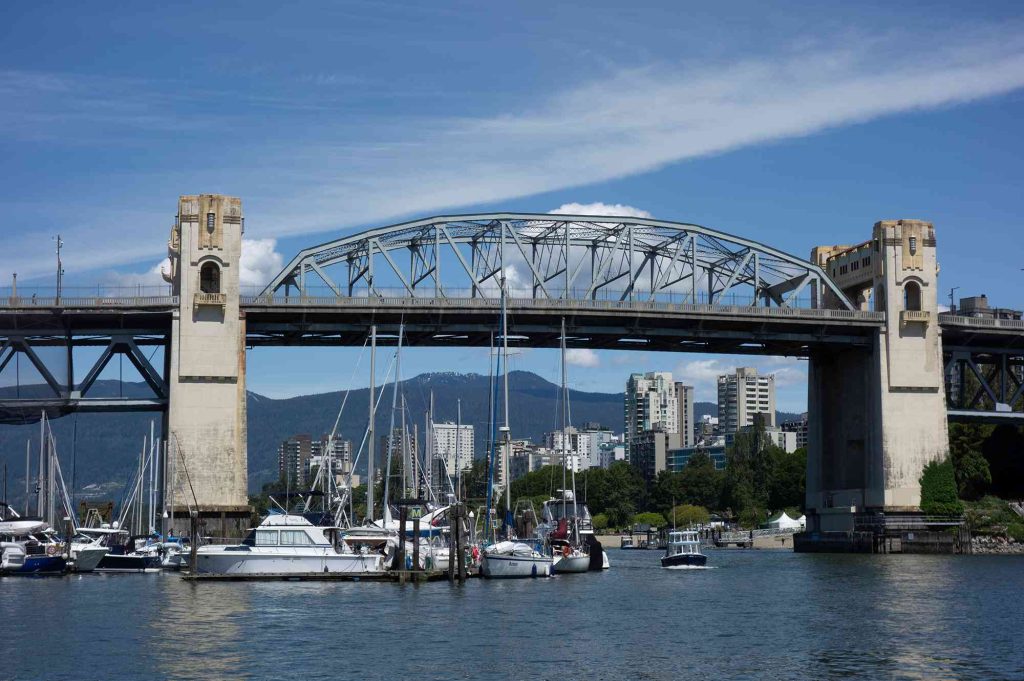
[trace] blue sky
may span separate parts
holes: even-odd
[[[0,281],[16,270],[23,285],[52,285],[52,233],[63,233],[69,285],[150,282],[159,263],[179,193],[220,192],[243,197],[247,219],[247,279],[257,284],[302,246],[375,225],[426,214],[500,209],[545,212],[568,203],[621,204],[663,219],[701,223],[806,256],[812,245],[863,241],[876,219],[914,217],[936,223],[943,290],[959,285],[959,294],[987,293],[998,305],[1022,306],[1024,251],[1019,161],[1024,157],[1024,15],[1015,3],[714,3],[503,3],[332,3],[53,3],[5,7],[0,47]],[[803,409],[805,367],[796,360],[629,353],[579,353],[572,373],[579,389],[620,390],[630,370],[670,369],[698,386],[698,400],[716,372],[744,362],[780,375],[779,407]],[[337,389],[348,383],[353,349],[251,351],[249,388],[273,396]],[[486,352],[411,350],[405,373],[439,369],[486,371]],[[518,367],[556,376],[555,354],[533,350],[515,359]]]

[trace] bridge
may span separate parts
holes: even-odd
[[[373,323],[382,343],[394,342],[403,324],[406,344],[431,347],[487,345],[498,327],[502,293],[509,311],[509,345],[557,348],[560,320],[566,319],[569,347],[658,351],[782,355],[808,358],[810,364],[808,522],[822,532],[842,527],[869,509],[913,509],[918,501],[917,479],[925,461],[945,456],[947,419],[1020,422],[1024,415],[1024,323],[938,314],[934,228],[921,221],[877,222],[870,240],[855,246],[814,248],[809,261],[754,241],[698,225],[637,218],[502,213],[435,217],[366,231],[302,250],[263,290],[242,290],[238,275],[243,224],[240,200],[226,196],[182,196],[167,245],[171,262],[167,289],[125,291],[100,288],[51,293],[0,292],[0,422],[19,422],[77,411],[144,410],[158,412],[187,461],[200,505],[211,517],[240,518],[246,509],[245,348],[261,346],[362,345]],[[96,392],[97,379],[115,358],[133,366],[150,390],[147,395],[107,396]],[[11,366],[29,368],[30,381],[11,380]]]

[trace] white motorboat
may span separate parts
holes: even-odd
[[[70,544],[69,550],[71,561],[71,569],[75,572],[93,572],[108,553],[110,549],[106,546],[101,545],[92,541],[82,541],[76,542],[73,538]]]
[[[127,530],[105,524],[100,527],[89,528],[83,527],[78,528],[78,533],[72,540],[72,554],[87,547],[97,547],[106,548],[107,552],[101,556],[93,571],[103,573],[127,573],[156,572],[160,571],[160,556],[146,550],[136,550],[136,544],[145,537],[131,537]]]
[[[353,549],[343,539],[344,529],[315,526],[301,515],[277,514],[268,516],[258,527],[251,530],[240,545],[210,545],[197,548],[195,573],[263,576],[286,575],[350,574],[355,575],[383,574],[386,570],[386,554],[382,551],[374,551],[364,545]],[[386,537],[381,537],[381,543],[386,545]]]
[[[706,565],[707,557],[700,552],[700,540],[696,531],[671,531],[669,536],[665,555],[661,559],[662,567],[667,568],[700,567]]]
[[[552,569],[552,558],[537,551],[529,544],[513,541],[504,541],[485,547],[482,552],[481,565],[481,574],[487,578],[515,578],[546,577],[551,575]]]
[[[0,574],[13,575],[29,575],[62,574],[67,569],[66,552],[64,545],[58,542],[54,531],[46,522],[36,519],[18,518],[0,521]]]

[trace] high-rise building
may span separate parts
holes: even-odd
[[[634,462],[633,443],[643,432],[658,430],[668,433],[679,433],[678,421],[679,413],[676,385],[670,372],[649,372],[645,374],[635,373],[630,375],[626,386],[624,412],[624,432],[627,460]]]
[[[775,397],[775,375],[759,376],[755,368],[741,367],[731,374],[718,376],[718,416],[722,433],[736,432],[745,426],[750,426],[754,424],[755,415],[762,414],[764,426],[772,427],[776,426]]]
[[[471,469],[474,456],[474,426],[464,424],[460,426],[451,422],[444,423],[434,423],[432,427],[433,432],[432,457],[436,460],[443,461],[448,475],[453,476],[460,470]]]
[[[278,448],[279,478],[292,486],[296,487],[305,485],[307,480],[308,463],[312,454],[312,442],[309,435],[302,434],[291,437],[283,441]]]
[[[669,433],[659,429],[642,431],[633,439],[630,463],[638,469],[646,481],[650,483],[656,478],[659,472],[666,470],[669,450],[680,448],[681,437],[679,433]]]
[[[678,413],[677,418],[677,424],[681,447],[691,447],[694,443],[694,388],[679,382],[675,383]]]

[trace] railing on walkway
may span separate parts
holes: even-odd
[[[22,296],[0,298],[0,308],[25,310],[58,308],[65,309],[141,308],[166,308],[178,306],[179,301],[178,296],[132,296],[114,297],[108,296],[86,297],[58,297]]]
[[[1024,320],[1015,320],[984,318],[961,316],[948,313],[940,313],[939,318],[940,324],[944,326],[953,326],[975,328],[1017,330],[1024,331]]]
[[[758,538],[781,536],[788,536],[796,533],[802,531],[802,528],[795,527],[793,528],[764,528],[760,529],[743,531],[723,532],[715,536],[716,542],[721,544],[748,543]]]

